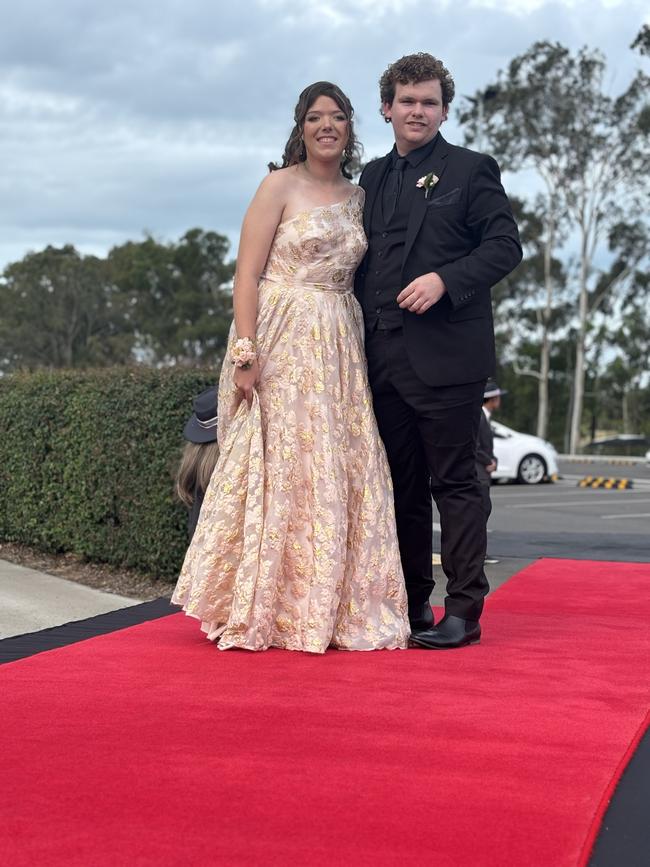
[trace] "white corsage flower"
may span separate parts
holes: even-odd
[[[425,198],[428,198],[429,194],[438,182],[440,178],[432,172],[431,172],[419,179],[416,184],[416,187],[425,189]]]
[[[237,367],[244,369],[250,368],[256,359],[255,345],[252,339],[246,337],[237,339],[233,344],[231,351],[231,363]]]

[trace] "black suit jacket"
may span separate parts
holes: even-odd
[[[440,179],[426,198],[424,189],[415,189],[407,229],[401,275],[401,289],[418,276],[434,271],[443,279],[448,292],[422,316],[403,310],[403,327],[409,359],[419,377],[430,386],[454,385],[479,381],[494,373],[495,353],[490,288],[515,268],[522,258],[521,244],[509,202],[501,183],[498,165],[491,157],[448,144],[440,134],[432,153],[421,165],[421,176],[433,172]],[[366,193],[364,227],[369,235],[370,216],[384,176],[392,163],[389,155],[367,164],[359,180]],[[355,291],[360,298],[364,290],[365,260],[358,269],[355,281]]]

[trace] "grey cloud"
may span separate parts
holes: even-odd
[[[471,93],[537,39],[556,39],[576,48],[585,43],[603,48],[623,81],[637,61],[627,47],[641,24],[645,10],[638,0],[625,4],[626,15],[598,3],[547,4],[525,17],[480,7],[480,3],[413,0],[402,4],[335,0],[327,5],[276,1],[231,3],[224,9],[206,0],[154,2],[150,0],[121,0],[102,7],[75,0],[28,2],[4,12],[0,43],[0,148],[3,166],[10,167],[0,180],[0,265],[46,243],[75,243],[82,249],[101,252],[120,240],[138,237],[145,228],[158,237],[173,238],[195,224],[227,233],[235,245],[242,215],[270,159],[279,158],[290,128],[296,96],[305,85],[322,77],[338,82],[356,105],[358,130],[368,157],[378,156],[391,146],[390,130],[378,114],[377,80],[388,62],[405,53],[425,49],[442,57],[455,75],[459,95]],[[461,140],[453,113],[444,133],[452,140]]]

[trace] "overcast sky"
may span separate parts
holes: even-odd
[[[227,0],[115,0],[103,5],[81,0],[23,0],[4,7],[0,34],[0,267],[48,244],[73,243],[80,251],[104,255],[112,245],[150,233],[160,240],[175,240],[194,225],[229,235],[235,250],[241,217],[270,160],[279,158],[292,124],[293,109],[300,89],[317,79],[333,80],[349,94],[356,109],[357,129],[368,158],[383,154],[392,144],[389,130],[378,114],[377,80],[386,66],[401,55],[424,49],[441,58],[454,74],[458,95],[443,133],[452,142],[462,143],[454,117],[463,95],[472,93],[538,39],[556,40],[576,50],[583,45],[600,48],[607,56],[612,93],[624,88],[640,58],[628,48],[644,21],[650,23],[647,0],[329,0]]]

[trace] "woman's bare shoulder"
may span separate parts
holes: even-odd
[[[287,191],[291,187],[295,180],[296,170],[296,166],[290,166],[288,167],[274,170],[264,177],[260,184],[259,189],[277,195]]]

